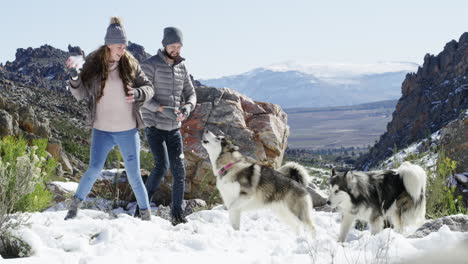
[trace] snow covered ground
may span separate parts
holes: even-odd
[[[210,210],[200,211],[188,216],[189,223],[173,227],[170,222],[155,216],[151,222],[144,222],[123,213],[113,220],[104,212],[92,210],[81,210],[76,220],[63,221],[66,211],[35,213],[30,215],[30,226],[21,228],[16,234],[32,246],[34,253],[32,257],[12,260],[0,259],[0,263],[130,263],[237,263],[353,263],[393,263],[420,254],[453,246],[463,239],[468,239],[468,233],[453,232],[446,226],[424,238],[416,239],[409,239],[388,229],[375,236],[370,235],[369,231],[354,230],[349,234],[347,243],[341,244],[336,242],[339,230],[340,217],[338,213],[315,212],[314,217],[318,234],[314,240],[303,234],[298,236],[268,211],[259,211],[243,214],[240,231],[234,231],[229,224],[227,212],[220,206]]]

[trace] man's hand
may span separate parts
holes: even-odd
[[[189,104],[187,104],[179,108],[179,110],[177,112],[177,121],[181,122],[187,119],[189,115],[191,110],[191,105]]]

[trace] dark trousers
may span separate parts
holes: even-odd
[[[171,215],[181,214],[183,213],[182,206],[185,183],[185,173],[182,138],[179,128],[171,131],[161,130],[154,127],[145,127],[145,133],[155,162],[155,166],[146,182],[146,187],[148,192],[149,200],[153,196],[161,182],[162,178],[167,174],[167,170],[170,164],[171,173],[173,178],[172,188],[171,211]]]

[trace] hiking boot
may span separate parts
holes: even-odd
[[[141,218],[142,221],[151,221],[151,210],[149,207],[148,209],[142,210],[139,211]]]
[[[70,203],[69,208],[69,209],[65,218],[63,219],[66,220],[67,220],[75,218],[77,215],[78,208],[79,208],[82,202],[82,201],[75,197],[73,197]]]
[[[174,214],[173,216],[172,214],[171,221],[172,225],[175,226],[182,223],[186,223],[189,221],[182,215],[184,214]]]

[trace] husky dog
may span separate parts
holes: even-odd
[[[269,207],[273,210],[280,219],[290,225],[299,234],[302,224],[314,235],[315,229],[312,218],[312,210],[313,206],[311,197],[306,189],[309,179],[307,172],[302,166],[296,163],[288,163],[277,171],[269,167],[250,162],[239,152],[239,148],[223,137],[215,135],[208,130],[203,136],[202,144],[208,153],[216,179],[216,185],[229,212],[229,218],[232,226],[235,230],[239,230],[241,213],[245,211]]]
[[[356,218],[369,222],[371,233],[375,234],[381,231],[384,226],[384,220],[389,221],[397,231],[401,233],[405,227],[409,225],[422,224],[425,219],[426,202],[425,198],[426,180],[426,172],[420,167],[412,164],[408,162],[404,162],[398,169],[394,170],[365,172],[353,171],[349,171],[342,173],[337,173],[332,169],[332,176],[330,180],[330,196],[327,202],[331,207],[340,209],[343,213],[343,217],[340,230],[339,241],[344,242],[348,233]]]

